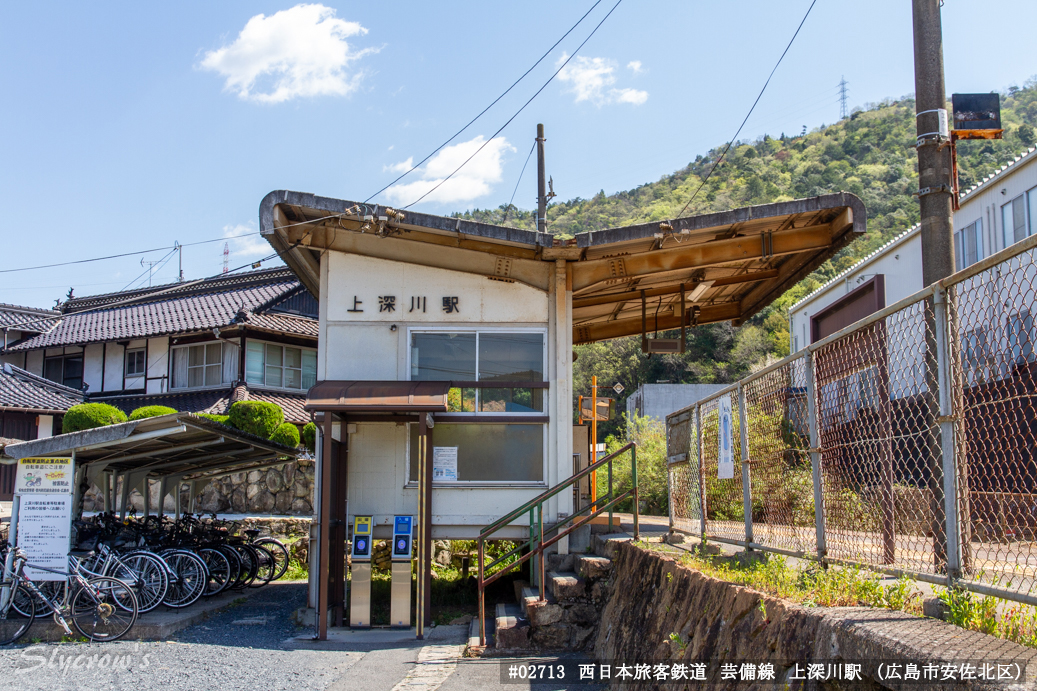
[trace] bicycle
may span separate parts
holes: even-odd
[[[131,585],[114,578],[104,576],[87,579],[76,562],[70,560],[70,572],[64,572],[28,563],[24,552],[13,546],[13,568],[9,571],[5,568],[3,579],[0,583],[0,646],[10,645],[18,641],[30,628],[36,616],[37,601],[49,608],[56,623],[71,637],[72,633],[69,623],[83,636],[95,642],[115,641],[121,638],[135,625],[139,612],[138,602]],[[38,570],[65,576],[65,584],[60,601],[54,596],[48,596],[32,581],[22,574],[26,565]]]

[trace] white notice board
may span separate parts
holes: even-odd
[[[67,562],[70,545],[73,497],[72,493],[74,470],[72,458],[31,458],[19,460],[15,481],[15,493],[18,503],[18,509],[16,529],[18,547],[25,551],[28,563],[62,572],[67,571]],[[60,581],[65,579],[61,574],[38,570],[26,566],[24,576],[37,581]]]
[[[433,482],[455,482],[458,480],[457,469],[457,463],[458,447],[433,447]]]
[[[732,403],[730,395],[725,395],[719,399],[718,412],[719,432],[718,479],[734,479]]]

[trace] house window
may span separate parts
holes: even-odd
[[[223,384],[223,349],[221,343],[208,343],[196,345],[177,347],[173,348],[173,367],[171,388],[192,388],[216,386]]]
[[[458,387],[450,390],[448,397],[448,412],[484,414],[542,414],[544,410],[544,388],[514,387],[513,382],[544,382],[545,337],[543,332],[411,332],[411,381],[462,381],[479,382],[479,387]],[[500,383],[499,387],[487,387],[483,383]]]
[[[76,354],[45,358],[44,363],[44,378],[57,383],[76,389],[82,389],[83,383],[83,354]]]
[[[969,385],[974,385],[988,378],[991,358],[987,330],[981,327],[968,332],[964,336],[964,349],[963,358],[965,369],[965,375]]]
[[[308,349],[264,343],[250,340],[247,344],[246,355],[246,382],[252,385],[300,390],[308,390],[316,383],[316,351]]]
[[[1029,311],[1025,309],[1009,318],[1008,332],[1010,356],[1011,356],[1010,364],[1021,365],[1035,360],[1033,325],[1033,317]]]
[[[1005,248],[1024,239],[1029,235],[1026,220],[1026,212],[1023,195],[1021,195],[1002,206],[1002,219]]]
[[[955,255],[956,269],[961,270],[983,259],[984,254],[982,236],[983,232],[981,219],[978,220],[955,233]]]
[[[126,350],[125,363],[125,375],[127,378],[144,376],[145,372],[145,349]]]

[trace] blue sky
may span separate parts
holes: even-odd
[[[220,272],[224,237],[242,236],[230,242],[232,268],[270,253],[256,233],[259,201],[272,189],[291,189],[362,201],[441,144],[504,90],[586,12],[593,2],[332,2],[320,5],[294,5],[289,2],[63,3],[6,3],[0,48],[0,192],[1,270],[212,240],[183,250],[184,274],[191,279]],[[670,173],[732,136],[808,6],[809,0],[723,2],[624,0],[564,71],[460,173],[414,208],[436,214],[508,202],[540,121],[547,127],[547,169],[562,200],[628,189]],[[839,119],[838,82],[845,75],[851,107],[913,92],[910,1],[819,1],[741,136],[790,134]],[[1004,89],[1037,73],[1037,48],[1002,31],[1006,25],[1037,26],[1037,4],[1029,0],[947,1],[943,11],[947,93]],[[510,94],[438,156],[373,201],[402,206],[419,197],[495,133],[581,43],[616,0],[603,0],[580,26]],[[49,307],[73,285],[77,296],[123,289],[147,271],[140,260],[157,261],[170,254],[165,250],[113,260],[42,270],[0,273],[0,302]],[[535,163],[530,162],[514,203],[526,209],[535,206]],[[156,283],[176,279],[174,257],[152,277]]]

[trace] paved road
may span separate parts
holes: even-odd
[[[293,640],[302,633],[291,623],[290,614],[305,602],[305,584],[274,584],[256,593],[246,602],[222,611],[206,621],[178,633],[174,640],[157,642],[125,641],[110,643],[23,644],[19,647],[0,649],[0,687],[22,691],[72,690],[77,691],[192,691],[203,688],[224,691],[284,690],[315,691],[434,691],[440,687],[448,691],[472,691],[497,688],[516,690],[525,688],[548,689],[574,688],[565,683],[531,685],[500,682],[500,660],[462,660],[461,655],[468,627],[438,627],[427,641],[363,642],[336,646],[338,650],[300,648]]]

